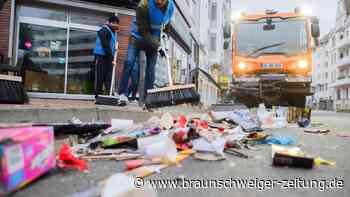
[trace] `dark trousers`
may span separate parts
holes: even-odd
[[[95,58],[95,96],[103,94],[103,86],[104,86],[107,93],[108,94],[109,94],[111,83],[113,68],[112,61],[110,58],[106,58],[105,56],[96,55]]]
[[[128,96],[131,97],[132,100],[136,99],[137,91],[138,93],[139,80],[140,70],[138,56],[135,63],[135,64],[131,72],[131,83],[128,90]]]
[[[137,41],[132,38],[128,45],[127,56],[124,65],[122,76],[119,88],[119,95],[123,94],[128,97],[129,91],[129,82],[130,78],[135,81],[131,83],[135,85],[134,89],[136,88],[139,80],[133,79],[134,78],[138,78],[137,73],[139,69],[138,59],[139,54],[141,50],[145,50],[146,54],[146,64],[145,86],[144,93],[146,96],[148,90],[153,88],[155,79],[155,68],[158,54],[157,50],[149,50],[145,44],[141,41],[137,40]]]

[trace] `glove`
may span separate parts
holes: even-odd
[[[150,36],[146,41],[147,47],[148,48],[153,51],[157,51],[160,45],[160,40],[159,38],[154,36]]]

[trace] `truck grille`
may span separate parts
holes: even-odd
[[[261,67],[264,69],[279,68],[283,68],[283,64],[261,64]]]

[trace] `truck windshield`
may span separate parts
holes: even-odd
[[[267,24],[265,19],[260,21],[248,22],[243,22],[238,24],[236,29],[237,33],[237,43],[238,55],[243,56],[257,57],[263,54],[283,54],[287,56],[294,55],[302,53],[306,53],[307,49],[307,43],[306,22],[303,20],[290,19],[288,20],[277,19],[273,19],[272,24],[275,28],[266,30],[264,27]]]

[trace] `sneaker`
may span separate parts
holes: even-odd
[[[126,96],[122,94],[122,95],[119,96],[119,100],[122,102],[128,103],[129,101],[127,96],[126,98]]]

